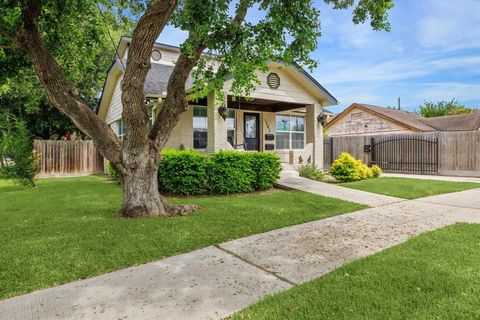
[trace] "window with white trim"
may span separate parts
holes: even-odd
[[[300,149],[304,149],[305,143],[305,119],[303,116],[285,115],[276,115],[276,150]]]
[[[228,109],[228,115],[226,120],[227,122],[227,139],[229,143],[233,146],[236,144],[236,111],[233,109]]]
[[[207,119],[207,106],[193,106],[193,145],[194,149],[206,149],[207,145],[207,126],[208,128]]]
[[[123,141],[123,140],[125,133],[125,127],[124,123],[122,119],[121,119],[117,121],[117,133],[119,138]]]

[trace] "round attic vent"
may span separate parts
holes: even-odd
[[[154,51],[153,49],[151,56],[154,61],[158,61],[160,60],[162,56],[160,51],[155,49]]]
[[[280,85],[280,77],[275,73],[269,73],[267,77],[267,82],[270,88],[275,89],[277,89]]]

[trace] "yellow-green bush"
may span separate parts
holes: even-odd
[[[372,170],[360,160],[355,159],[353,156],[346,152],[343,152],[332,164],[329,171],[332,176],[337,180],[342,182],[357,181],[366,179],[374,177],[374,174]]]
[[[379,166],[374,164],[374,166],[373,164],[371,168],[370,168],[372,172],[374,178],[378,177],[382,174],[382,170]]]

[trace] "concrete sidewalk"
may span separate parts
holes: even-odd
[[[402,242],[418,234],[458,222],[480,223],[480,188],[461,192],[425,198],[413,201],[396,201],[372,208],[277,230],[232,241],[215,247],[211,247],[122,270],[17,297],[0,302],[0,319],[171,319],[218,319],[223,318],[245,307],[267,294],[277,292],[325,274],[343,263],[375,253]]]
[[[281,177],[277,183],[278,187],[289,189],[294,189],[321,195],[358,203],[370,206],[371,207],[379,207],[384,205],[406,201],[405,199],[397,198],[389,196],[362,191],[339,186],[334,184],[320,182],[292,175],[287,175],[282,172]]]

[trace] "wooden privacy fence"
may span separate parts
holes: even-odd
[[[386,172],[424,174],[438,174],[472,176],[480,176],[480,131],[464,131],[458,132],[417,133],[358,136],[326,137],[324,141],[324,169],[328,170],[332,162],[344,151],[349,153],[366,163],[376,163]]]
[[[34,150],[39,154],[40,162],[40,177],[51,176],[77,176],[88,175],[98,173],[102,173],[104,169],[103,157],[91,141],[86,140],[82,141],[46,140],[34,140]]]

